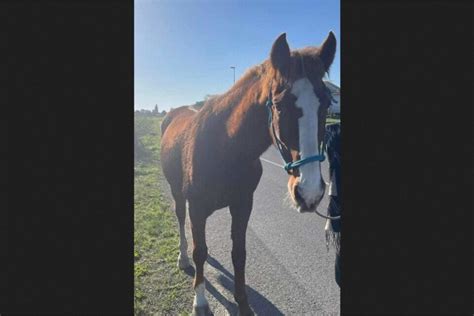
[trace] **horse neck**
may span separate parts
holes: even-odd
[[[268,122],[268,110],[265,105],[266,99],[268,92],[264,91],[265,87],[265,82],[261,79],[255,80],[247,85],[240,85],[234,89],[243,89],[243,93],[237,93],[240,91],[228,91],[236,98],[228,104],[238,104],[232,107],[226,124],[227,134],[229,137],[229,151],[235,154],[241,162],[246,160],[251,161],[256,160],[271,144],[271,139]]]

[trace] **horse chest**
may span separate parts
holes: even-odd
[[[261,165],[249,164],[244,164],[240,165],[227,163],[223,163],[213,165],[201,170],[195,170],[192,183],[190,189],[192,196],[206,202],[211,208],[216,209],[222,208],[228,206],[234,199],[240,199],[243,194],[252,193],[256,188],[261,176]]]

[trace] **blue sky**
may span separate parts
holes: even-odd
[[[250,1],[212,0],[135,0],[135,88],[135,109],[151,109],[157,104],[160,110],[167,110],[171,107],[192,104],[203,99],[206,94],[219,94],[228,90],[233,84],[233,71],[229,66],[236,66],[236,81],[249,68],[267,59],[273,42],[280,33],[285,32],[291,49],[312,45],[319,46],[331,30],[335,33],[338,43],[336,56],[330,72],[330,79],[340,86],[340,0],[283,1],[257,0]]]

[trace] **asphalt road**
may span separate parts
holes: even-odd
[[[326,250],[324,231],[325,220],[312,213],[301,214],[291,207],[287,197],[287,174],[280,166],[283,162],[274,146],[262,155],[263,175],[254,196],[254,205],[247,232],[247,249],[246,280],[250,306],[257,315],[338,315],[340,307],[340,291],[334,279],[334,249]],[[230,236],[231,218],[229,211],[225,208],[217,211],[208,218],[206,229],[206,235],[209,252],[209,256],[205,269],[207,295],[213,315],[236,315],[237,306],[233,298],[233,268],[231,258],[231,249],[232,245]],[[325,215],[328,202],[327,193],[318,208]],[[189,252],[191,258],[192,239],[187,220]],[[322,166],[324,179],[328,182],[327,161]]]

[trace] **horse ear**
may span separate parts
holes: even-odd
[[[331,65],[334,59],[336,50],[336,39],[334,34],[331,30],[328,36],[325,40],[320,47],[319,56],[323,63],[325,68],[325,71],[328,72]]]
[[[289,46],[286,39],[286,33],[281,33],[275,41],[272,46],[270,56],[270,60],[273,68],[277,70],[284,76],[288,75],[290,66],[290,51]]]

